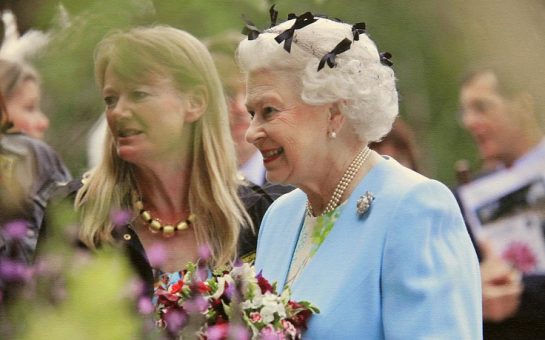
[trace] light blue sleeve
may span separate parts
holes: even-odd
[[[448,188],[436,181],[423,181],[407,192],[398,207],[392,207],[396,222],[389,227],[384,244],[381,290],[384,334],[386,339],[482,339],[482,320],[480,279],[478,261],[455,199]]]

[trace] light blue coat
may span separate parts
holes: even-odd
[[[313,258],[291,287],[293,300],[309,300],[322,311],[311,318],[308,331],[304,335],[304,339],[482,339],[481,288],[478,262],[456,201],[448,188],[436,181],[429,179],[403,167],[392,158],[383,158],[363,179],[352,194],[332,230]],[[264,217],[259,233],[256,266],[272,282],[277,281],[279,290],[284,286],[288,269],[305,213],[306,195],[297,189],[275,201]],[[369,211],[360,218],[356,212],[356,201],[368,190],[376,197]]]

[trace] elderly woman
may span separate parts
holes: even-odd
[[[398,112],[395,78],[387,54],[379,54],[375,45],[365,33],[363,24],[350,25],[305,13],[261,32],[250,26],[249,37],[239,44],[238,60],[247,76],[247,106],[252,118],[246,139],[260,149],[269,181],[293,185],[299,188],[275,200],[263,219],[259,235],[256,266],[267,278],[291,289],[295,300],[309,300],[322,311],[310,320],[307,336],[311,339],[476,339],[481,337],[480,285],[478,263],[457,204],[447,187],[402,166],[395,160],[370,151],[367,144],[387,134]]]
[[[42,111],[40,106],[41,100],[40,78],[37,72],[33,67],[26,63],[4,60],[0,60],[0,91],[4,94],[9,115],[14,131],[21,132],[31,137],[39,139],[43,139],[45,133],[49,126],[49,119]]]
[[[99,164],[83,180],[84,184],[77,193],[75,204],[81,215],[80,240],[89,248],[93,249],[119,241],[128,248],[131,261],[147,283],[148,290],[156,283],[170,277],[173,281],[188,261],[195,262],[201,257],[200,246],[209,247],[211,254],[211,266],[227,264],[238,256],[249,254],[256,245],[250,225],[258,224],[271,199],[262,191],[238,179],[235,152],[229,131],[227,109],[218,75],[208,51],[198,40],[186,32],[171,27],[158,26],[131,29],[125,32],[114,32],[100,42],[95,50],[95,76],[105,102],[109,131],[106,137],[104,156]],[[124,210],[134,211],[133,218],[127,224],[117,228],[110,214]],[[157,249],[163,249],[163,261],[153,262]]]

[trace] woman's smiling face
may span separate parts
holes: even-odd
[[[255,145],[263,155],[263,159],[267,172],[267,179],[272,182],[300,186],[320,171],[324,162],[325,150],[327,139],[330,104],[317,106],[306,104],[301,99],[299,81],[297,77],[287,72],[274,72],[267,70],[259,70],[248,74],[247,91],[247,104],[248,110],[252,116],[252,121],[246,135],[247,141]]]

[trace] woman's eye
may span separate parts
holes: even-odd
[[[107,107],[110,108],[114,107],[117,101],[117,98],[113,96],[106,96],[108,97],[104,97],[104,101]]]
[[[270,115],[278,111],[275,108],[271,107],[264,107],[262,111],[264,116],[265,116],[265,117]]]
[[[131,94],[131,96],[132,98],[137,100],[142,99],[148,96],[148,93],[141,91],[133,91]]]

